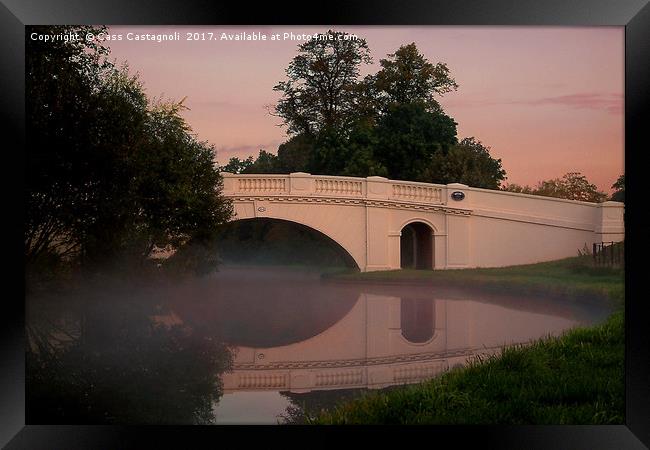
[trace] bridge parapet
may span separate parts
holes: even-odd
[[[288,175],[278,174],[234,174],[222,172],[224,179],[224,195],[228,196],[243,195],[265,195],[318,196],[364,198],[427,203],[432,204],[445,204],[447,197],[447,186],[425,183],[392,180],[382,177],[370,177],[364,178],[312,175],[308,173],[296,172]]]

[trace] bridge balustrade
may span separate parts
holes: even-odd
[[[344,197],[355,198],[367,198],[427,203],[432,204],[445,204],[447,186],[434,184],[391,180],[381,177],[356,178],[352,177],[318,176],[300,172],[287,175],[265,174],[234,174],[222,172],[224,179],[224,195],[230,196],[239,194],[260,195],[282,195]]]

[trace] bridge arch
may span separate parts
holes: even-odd
[[[224,228],[235,226],[240,226],[245,223],[266,224],[284,227],[290,227],[294,228],[298,231],[309,234],[315,238],[315,241],[320,240],[320,243],[337,255],[346,267],[357,270],[360,270],[361,265],[347,249],[342,245],[323,231],[312,225],[305,224],[295,220],[265,216],[259,217],[245,217],[237,218],[225,224]]]
[[[428,220],[417,218],[404,222],[400,230],[400,268],[407,268],[431,270],[435,267],[435,260],[434,237],[436,230],[433,224]]]

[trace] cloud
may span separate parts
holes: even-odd
[[[533,100],[513,102],[513,103],[535,105],[557,105],[580,109],[604,110],[611,114],[621,114],[623,109],[623,98],[622,94],[579,93],[580,94],[574,94],[561,96],[549,97]]]
[[[609,94],[589,93],[578,93],[567,95],[520,100],[473,99],[455,99],[447,101],[440,101],[444,106],[453,107],[485,107],[505,105],[518,105],[539,106],[554,105],[577,109],[603,110],[610,114],[617,115],[623,113],[623,95],[610,93]]]
[[[237,106],[232,103],[227,101],[209,100],[195,100],[191,102],[194,103],[192,104],[208,108],[231,108]]]

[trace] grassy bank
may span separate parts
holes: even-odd
[[[594,268],[586,258],[570,258],[565,260],[510,268],[443,271],[438,272],[400,271],[342,275],[336,278],[347,280],[360,280],[462,284],[466,286],[509,288],[515,291],[584,296],[605,296],[619,305],[606,322],[593,327],[572,329],[559,337],[540,340],[531,345],[508,348],[500,355],[474,360],[466,367],[453,370],[427,382],[398,389],[372,393],[311,418],[309,422],[317,424],[617,424],[624,423],[624,341],[623,304],[624,286],[622,269]]]
[[[624,295],[624,272],[622,268],[593,267],[591,258],[583,256],[536,264],[498,268],[463,269],[430,271],[424,270],[399,270],[358,273],[350,272],[325,275],[325,278],[338,281],[401,283],[411,284],[415,283],[469,287],[478,287],[482,289],[523,294],[557,295],[566,297],[595,298],[600,299],[605,298],[613,301],[622,308]]]

